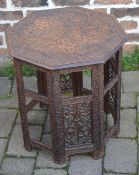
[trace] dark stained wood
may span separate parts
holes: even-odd
[[[107,84],[105,87],[104,91],[104,95],[106,95],[111,88],[118,82],[119,78],[120,77],[116,75],[112,80],[108,83]]]
[[[81,96],[75,97],[63,98],[62,103],[64,104],[62,105],[67,105],[81,103],[88,102],[92,102],[92,95],[89,95],[85,96]]]
[[[50,105],[50,119],[52,134],[51,132],[52,138],[52,149],[54,157],[54,161],[59,164],[64,164],[65,162],[65,142],[64,125],[64,118],[62,114],[62,98],[60,82],[60,74],[57,73],[57,72],[53,72],[51,73],[47,73],[47,83],[48,97]]]
[[[39,149],[43,149],[52,150],[51,146],[49,145],[44,144],[35,140],[31,139],[30,141],[33,148],[34,147]]]
[[[17,56],[14,60],[16,72],[17,90],[18,92],[19,104],[25,149],[31,151],[32,147],[51,149],[50,145],[45,145],[40,142],[30,139],[27,114],[37,102],[47,104],[50,112],[50,120],[52,140],[52,150],[55,163],[61,164],[65,163],[66,158],[66,154],[70,154],[88,152],[92,152],[94,158],[97,159],[104,155],[104,148],[106,140],[113,135],[117,135],[120,130],[120,110],[121,64],[122,46],[126,39],[125,33],[116,19],[110,15],[101,14],[90,10],[77,7],[67,8],[35,12],[31,14],[8,30],[8,49],[11,56]],[[23,64],[27,64],[36,68],[38,72],[38,93],[25,89],[23,80],[22,67]],[[91,78],[91,91],[83,90],[83,71],[88,69],[92,71]],[[65,90],[72,92],[73,96],[72,98],[71,94],[65,98],[62,87],[64,87],[62,78],[60,77],[70,73],[69,82],[65,81],[70,88]],[[109,130],[108,128],[104,129],[104,110],[106,114],[111,114],[114,120],[114,124]],[[25,96],[29,96],[33,99],[30,103],[26,104]]]
[[[93,145],[90,145],[86,146],[81,146],[79,150],[78,147],[76,148],[77,147],[73,148],[69,148],[71,149],[66,148],[65,150],[67,155],[77,154],[82,152],[83,153],[91,152],[95,151],[95,149]]]
[[[97,159],[103,156],[104,152],[102,151],[104,148],[104,66],[105,65],[101,64],[92,67],[92,94],[93,98],[92,105],[93,110],[92,117],[92,136],[93,136],[92,139],[94,144],[95,150],[93,154],[93,156],[96,160]]]
[[[21,120],[22,128],[24,141],[24,145],[26,149],[26,150],[31,151],[32,149],[30,142],[30,137],[28,124],[27,113],[26,102],[25,98],[25,94],[23,93],[24,89],[23,75],[22,72],[22,66],[15,58],[14,61],[16,76],[17,88],[19,103],[20,112]]]
[[[33,100],[27,104],[26,107],[27,112],[28,112],[33,109],[33,107],[39,102],[37,100]]]
[[[73,67],[82,66],[101,63],[105,63],[110,57],[113,54],[122,46],[127,39],[124,31],[118,21],[113,16],[104,14],[87,9],[79,7],[67,7],[67,8],[47,10],[43,11],[39,11],[31,14],[12,27],[8,29],[7,36],[8,48],[9,54],[24,61],[52,70]]]
[[[48,98],[42,95],[37,93],[30,90],[26,90],[25,88],[24,93],[25,95],[32,98],[45,104],[46,104],[50,103],[48,102]]]

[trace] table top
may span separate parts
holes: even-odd
[[[12,27],[8,28],[7,35],[8,50],[10,55],[24,61],[52,70],[82,66],[89,65],[104,63],[124,44],[127,39],[126,35],[124,31],[119,23],[116,18],[110,15],[103,14],[92,10],[79,7],[64,7],[66,8],[61,8],[42,11],[33,12]]]

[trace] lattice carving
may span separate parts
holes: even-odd
[[[114,56],[106,63],[105,76],[106,74],[105,84],[106,84],[110,81],[112,80],[117,73],[117,62],[115,56]],[[107,112],[112,114],[113,118],[115,118],[115,107],[116,91],[116,85],[109,91],[107,92],[109,93],[107,93],[105,98],[107,106],[106,105],[107,111]]]
[[[88,145],[92,143],[91,138],[91,108],[90,103],[84,103],[80,104],[64,106],[64,111],[65,129],[65,145],[67,148],[79,146],[86,145]]]
[[[114,119],[115,117],[115,106],[116,92],[116,85],[108,92],[107,96],[108,94],[108,105],[109,111],[112,115]]]
[[[116,74],[116,63],[115,56],[113,56],[108,62],[108,66],[109,70],[108,68],[109,76],[108,80],[110,81]]]
[[[64,74],[66,75],[61,75],[61,89],[64,90],[68,90],[72,89],[72,81],[71,74]]]

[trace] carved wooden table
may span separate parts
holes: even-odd
[[[59,164],[65,163],[65,155],[66,155],[84,152],[92,152],[95,159],[102,156],[104,152],[104,145],[108,138],[114,134],[118,134],[120,125],[120,87],[122,46],[127,39],[124,31],[116,19],[112,16],[103,14],[79,7],[68,7],[66,8],[36,12],[29,15],[8,30],[8,46],[9,54],[14,57],[16,72],[17,87],[22,124],[24,143],[26,150],[31,151],[32,147],[52,149],[54,157],[54,161]],[[52,148],[30,138],[28,123],[27,114],[38,102],[49,105],[50,111],[51,128],[52,142]],[[23,81],[22,66],[25,64],[29,65],[37,69],[38,73],[38,93],[25,89]],[[83,70],[91,70],[91,89],[85,89],[83,83]],[[108,129],[104,129],[104,113],[111,114],[113,118],[114,122],[113,126]],[[66,97],[64,88],[65,84],[70,87],[72,93]],[[26,104],[25,98],[27,95],[33,99],[30,103]],[[63,83],[63,77],[69,77],[68,81]]]

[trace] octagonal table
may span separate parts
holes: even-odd
[[[30,14],[7,31],[8,50],[10,55],[14,57],[16,72],[17,88],[19,100],[19,105],[21,116],[25,149],[31,151],[32,147],[52,149],[55,162],[59,164],[65,163],[65,155],[66,155],[84,152],[92,152],[95,159],[101,157],[104,153],[104,146],[108,138],[114,134],[118,134],[120,126],[120,87],[122,46],[126,42],[127,38],[125,33],[118,21],[113,16],[104,14],[80,7],[65,7],[67,8],[40,11]],[[50,109],[51,130],[52,140],[52,147],[49,146],[36,141],[30,138],[28,126],[27,112],[32,109],[38,102],[47,104]],[[38,93],[25,89],[23,81],[22,66],[25,64],[29,65],[37,69],[40,75],[42,74],[43,80],[38,75],[39,89]],[[61,87],[62,81],[61,75],[63,76],[68,74],[71,74],[72,84],[72,91],[71,95],[66,96]],[[91,70],[91,89],[85,89],[83,85],[83,70]],[[108,129],[104,129],[104,113],[108,114],[110,113],[114,121],[112,126]],[[26,105],[25,96],[30,96],[33,100]]]

